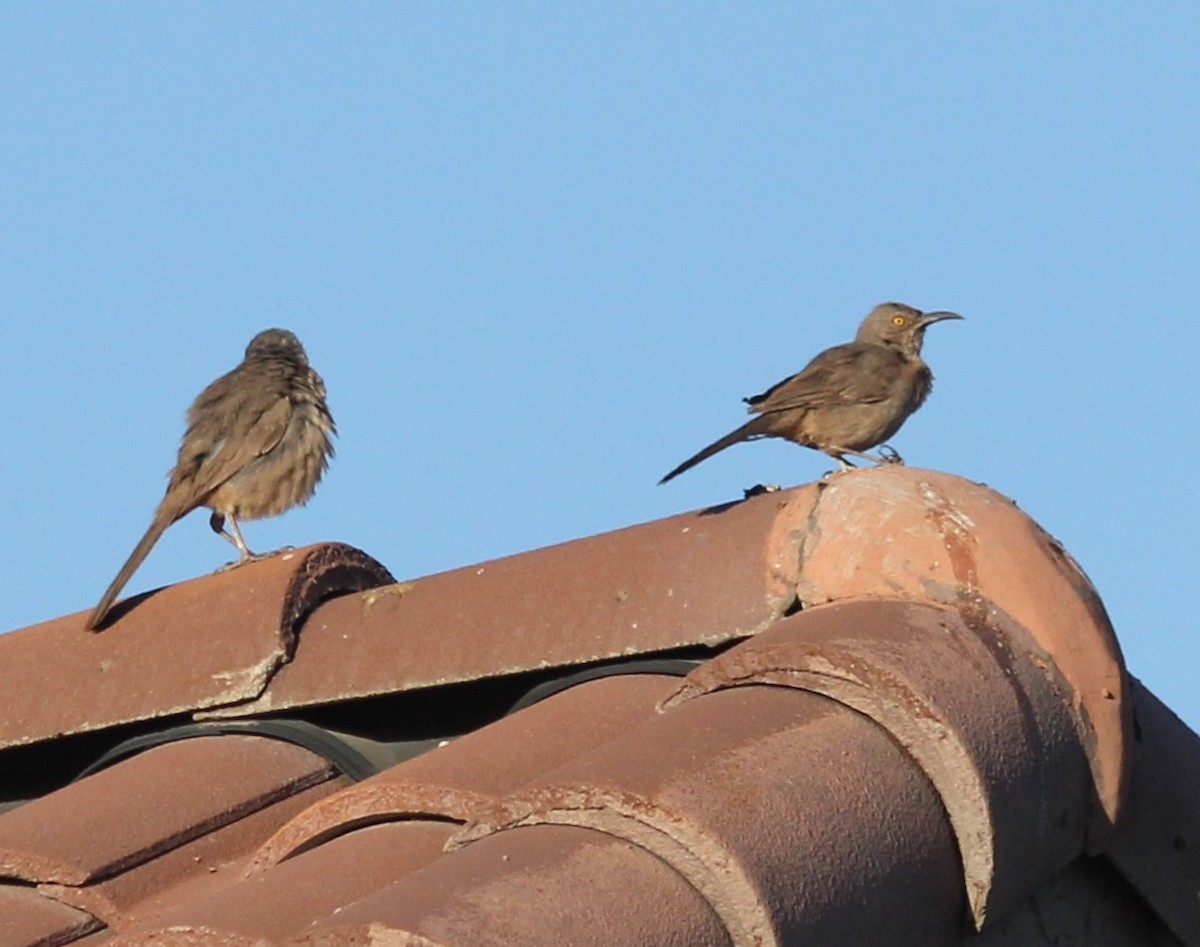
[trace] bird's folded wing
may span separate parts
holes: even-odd
[[[823,351],[800,372],[780,382],[762,394],[747,399],[748,412],[763,414],[824,406],[877,403],[886,400],[891,393],[893,376],[896,369],[894,354],[882,347],[849,343]]]
[[[208,493],[238,474],[254,461],[274,449],[284,437],[292,417],[292,404],[286,396],[281,395],[274,399],[259,413],[244,411],[233,416],[234,424],[201,462],[195,474],[195,495],[200,496]]]

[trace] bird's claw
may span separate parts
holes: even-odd
[[[260,561],[266,559],[285,553],[294,551],[294,546],[289,545],[263,553],[255,553],[248,550],[241,558],[224,564],[217,569],[215,573],[221,573],[230,571],[248,563]]]
[[[752,487],[743,489],[744,499],[749,499],[761,495],[780,491],[782,489],[780,485],[776,484],[757,484]]]
[[[248,563],[258,561],[266,556],[252,553],[248,555],[226,563],[220,566],[215,572],[218,574],[230,571]]]
[[[904,465],[905,463],[903,459],[896,450],[889,445],[885,444],[879,447],[880,463],[886,465]]]

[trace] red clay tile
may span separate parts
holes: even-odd
[[[724,688],[766,684],[799,688],[830,697],[874,720],[914,758],[937,789],[956,832],[974,922],[981,928],[986,918],[1002,915],[1079,855],[1095,799],[1084,748],[1080,746],[1069,707],[1069,695],[1045,675],[1046,657],[1025,633],[997,615],[986,625],[969,626],[955,609],[898,600],[862,599],[805,610],[696,669],[664,706],[669,709]]]
[[[259,700],[214,714],[224,716],[267,711],[640,654],[700,643],[714,644],[761,630],[781,615],[794,599],[794,591],[779,584],[768,559],[768,543],[781,509],[802,501],[810,505],[816,489],[808,486],[785,495],[766,495],[714,512],[691,513],[334,600],[318,610],[307,623],[292,663],[279,671]],[[395,660],[400,647],[405,660]]]
[[[99,921],[85,913],[54,901],[31,888],[0,884],[0,944],[4,947],[48,947],[52,945],[67,944],[103,927]]]
[[[1099,794],[1087,843],[1108,856],[1184,942],[1200,942],[1200,872],[1189,791],[1200,782],[1200,742],[1149,695],[1129,687],[1105,612],[1078,565],[1008,500],[984,487],[931,471],[889,467],[833,476],[823,483],[325,602],[322,598],[388,580],[381,567],[325,546],[149,595],[96,637],[80,631],[81,615],[0,637],[1,747],[175,713],[242,715],[752,637],[691,674],[686,684],[648,674],[584,683],[353,787],[306,750],[253,736],[205,737],[154,749],[0,816],[0,870],[42,882],[38,889],[0,885],[0,932],[6,896],[21,901],[16,922],[53,929],[81,918],[51,893],[116,926],[81,936],[121,947],[290,944],[497,945],[888,943],[954,944],[963,941],[968,892],[990,943],[1017,943],[994,920],[1040,918],[1064,891],[1090,911],[1113,878],[1072,867],[1045,879],[1082,848],[1087,802]],[[293,663],[278,670],[308,612]],[[1142,742],[1133,742],[1130,712],[1136,699]]]
[[[781,687],[734,688],[687,701],[516,792],[457,838],[464,843],[517,827],[548,823],[574,825],[609,833],[639,845],[673,867],[709,902],[736,944],[792,944],[943,943],[961,926],[964,916],[961,869],[953,835],[935,791],[920,769],[886,733],[866,718],[826,698]]]
[[[197,738],[157,747],[0,816],[0,874],[32,881],[79,885],[129,869],[193,839],[333,777],[331,766],[305,749],[275,740],[250,736],[224,735]]]
[[[861,596],[905,597],[940,602],[965,609],[998,610],[1030,632],[1074,691],[1078,720],[1093,750],[1089,758],[1101,803],[1089,831],[1089,848],[1101,851],[1121,806],[1126,786],[1131,722],[1126,680],[1119,647],[1100,599],[1081,570],[1065,551],[1009,499],[981,485],[947,474],[913,468],[890,466],[834,476],[825,483],[805,525],[801,572],[796,584],[804,607]]]
[[[253,699],[291,652],[298,624],[323,599],[393,581],[385,569],[360,551],[337,543],[300,549],[154,592],[114,608],[115,621],[99,634],[83,630],[86,611],[0,636],[0,693],[5,694],[5,712],[0,717],[0,747],[30,743],[61,735],[92,731],[118,724]]]
[[[701,896],[665,864],[635,846],[604,834],[566,826],[541,826],[504,833],[437,861],[350,907],[311,934],[284,941],[296,947],[343,947],[352,943],[412,947],[601,947],[673,944],[690,947],[731,947],[732,943]]]
[[[305,808],[345,784],[344,778],[314,786],[262,808],[107,879],[76,887],[44,883],[39,890],[66,903],[87,911],[112,928],[121,930],[146,918],[151,918],[183,901],[190,901],[214,889],[222,890],[243,875],[251,855],[275,829]]]
[[[658,702],[673,691],[680,679],[661,675],[635,674],[604,678],[576,685],[506,718],[389,769],[326,798],[283,827],[258,853],[257,867],[274,864],[296,850],[353,826],[369,822],[425,815],[466,822],[499,798],[539,775],[560,766],[570,758],[602,744],[656,714]]]
[[[273,943],[286,936],[306,932],[316,923],[337,916],[345,908],[443,855],[444,845],[453,829],[452,824],[415,820],[365,827],[337,838],[265,872],[260,872],[233,884],[192,897],[157,915],[151,923],[124,933],[113,941],[113,947],[134,947],[162,944],[165,937],[206,936],[215,944],[252,944],[264,941]]]

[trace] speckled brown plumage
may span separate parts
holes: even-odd
[[[310,367],[303,346],[291,331],[267,328],[250,341],[241,364],[206,387],[188,411],[186,431],[164,495],[147,530],[90,615],[86,627],[95,631],[103,622],[112,603],[167,527],[201,505],[212,510],[210,526],[238,548],[242,562],[259,557],[245,546],[237,521],[273,516],[309,500],[334,453],[332,438],[336,428],[325,401],[325,386],[320,376]],[[227,520],[232,532],[224,530]]]
[[[782,381],[762,394],[745,399],[754,418],[698,452],[662,478],[662,484],[736,442],[767,437],[779,437],[821,451],[836,459],[843,468],[852,466],[845,458],[848,454],[878,463],[885,459],[864,452],[894,436],[907,418],[921,406],[932,388],[933,374],[920,356],[925,328],[935,322],[963,317],[951,312],[923,312],[899,303],[885,303],[875,307],[860,326],[854,341],[822,351],[800,372]],[[886,460],[897,463],[900,457],[893,452]]]

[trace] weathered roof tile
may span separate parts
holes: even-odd
[[[318,603],[332,596],[393,581],[388,571],[362,552],[341,544],[325,544],[299,549],[126,600],[113,608],[109,625],[97,634],[83,630],[84,612],[7,633],[0,638],[0,693],[4,694],[4,713],[0,715],[0,748],[253,699],[292,651],[296,627]],[[52,669],[43,659],[53,653]]]
[[[348,547],[318,547],[163,591],[134,603],[100,636],[82,632],[79,615],[0,637],[0,748],[1,801],[45,793],[0,815],[0,871],[27,883],[0,883],[0,947],[53,943],[227,947],[393,945],[669,944],[780,947],[795,943],[970,944],[970,921],[994,947],[1082,937],[1089,918],[1122,917],[1095,935],[1097,947],[1200,942],[1193,829],[1200,740],[1127,677],[1102,605],[1075,562],[1005,497],[947,474],[888,466],[833,476],[819,483],[401,584]],[[181,716],[254,716],[238,725],[274,733],[206,735],[144,750],[143,740],[178,738]],[[65,774],[117,744],[110,766],[69,785]],[[384,771],[355,785],[342,773]],[[41,779],[22,776],[52,761]]]
[[[320,802],[282,828],[260,851],[255,863],[260,867],[274,863],[314,839],[338,833],[339,827],[400,818],[433,817],[462,822],[474,817],[507,793],[593,747],[600,746],[655,713],[659,701],[672,691],[677,679],[660,675],[637,674],[602,678],[572,687],[517,713],[381,773]]]
[[[271,868],[186,899],[157,914],[152,920],[122,934],[113,947],[137,947],[161,944],[166,930],[174,937],[206,936],[215,944],[254,944],[264,940],[274,943],[288,935],[297,934],[340,914],[349,906],[440,857],[454,825],[447,823],[413,820],[368,826],[346,833]]]
[[[781,556],[767,547],[780,517],[812,500],[816,488],[802,488],[784,497],[769,494],[730,506],[678,516],[362,593],[330,602],[315,613],[305,627],[293,662],[278,671],[258,701],[220,711],[223,716],[271,711],[555,667],[567,667],[698,644],[716,644],[759,631],[778,618],[795,600],[794,588],[781,581],[772,560]],[[781,557],[795,561],[794,546]]]
[[[402,878],[328,920],[312,932],[283,941],[295,947],[340,947],[357,942],[427,947],[537,947],[686,944],[690,947],[729,947],[733,944],[704,899],[667,865],[640,848],[606,834],[565,826],[537,826],[492,837]]]
[[[198,738],[160,746],[0,816],[0,874],[31,881],[81,885],[134,867],[194,838],[334,777],[331,766],[301,747],[258,737],[228,735]]]
[[[7,947],[38,947],[76,942],[79,938],[102,928],[102,923],[85,913],[47,897],[32,888],[0,883],[0,945]]]

